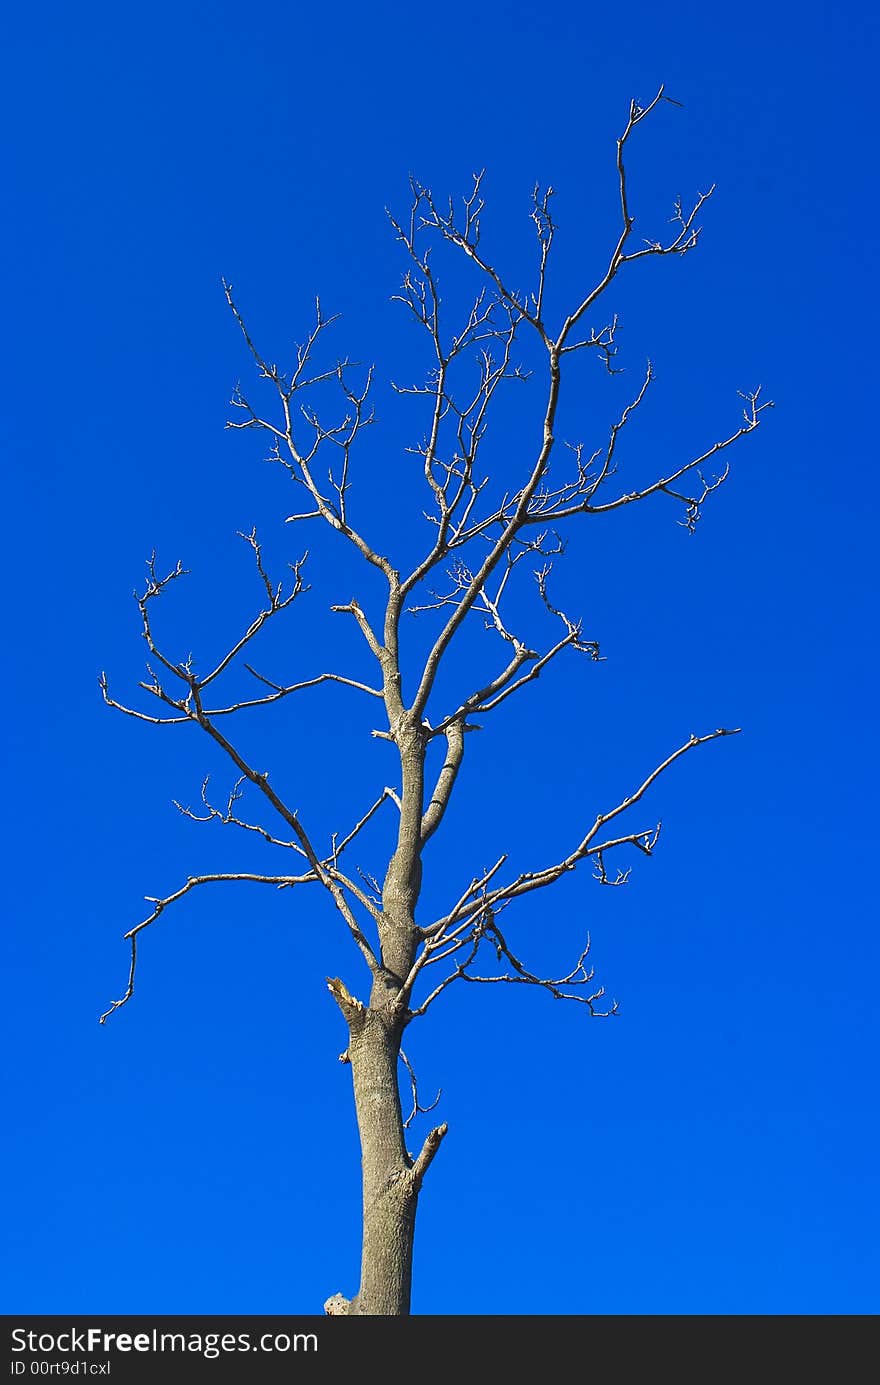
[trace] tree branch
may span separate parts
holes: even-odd
[[[724,451],[760,425],[760,415],[767,409],[774,407],[772,399],[759,403],[761,387],[753,392],[740,395],[746,400],[743,425],[724,439],[717,442],[704,452],[647,486],[621,495],[608,502],[593,505],[592,497],[609,473],[603,472],[598,480],[592,483],[584,497],[569,504],[564,502],[555,507],[545,503],[531,515],[531,522],[562,519],[578,513],[603,513],[643,500],[657,493],[666,493],[685,504],[688,512],[684,524],[691,532],[700,515],[700,507],[707,496],[726,480],[729,468],[725,468],[723,474],[706,483],[699,470],[702,465],[720,452]],[[678,494],[670,488],[688,473],[696,473],[703,488],[699,497]]]
[[[261,547],[254,528],[249,534],[238,533],[253,549],[258,571],[268,592],[269,604],[260,611],[245,633],[220,661],[210,673],[199,679],[199,686],[203,689],[223,672],[237,655],[251,640],[271,617],[287,608],[298,596],[309,589],[302,579],[301,570],[307,558],[307,552],[297,563],[288,565],[294,575],[294,585],[288,596],[282,597],[282,584],[273,587],[263,567]]]
[[[696,245],[699,232],[692,229],[694,217],[712,191],[700,197],[693,211],[671,243],[665,246],[657,242],[649,242],[646,249],[628,256],[624,253],[636,220],[630,212],[625,154],[625,148],[636,126],[654,111],[661,99],[667,100],[662,84],[655,97],[645,108],[633,99],[627,124],[617,143],[617,168],[622,228],[604,276],[565,320],[555,342],[557,350],[562,350],[571,331],[609,286],[623,263],[630,259],[640,258],[647,253],[656,254],[685,253]],[[676,201],[676,212],[680,216],[681,208],[680,203]]]
[[[402,1048],[399,1053],[400,1060],[407,1070],[410,1082],[412,1106],[409,1114],[403,1122],[403,1128],[408,1129],[417,1114],[426,1114],[435,1109],[441,1099],[442,1089],[438,1089],[438,1093],[433,1102],[427,1107],[421,1105],[418,1098],[418,1090],[415,1072]]]
[[[193,685],[193,694],[196,719],[206,732],[226,753],[247,780],[257,787],[292,829],[306,858],[317,877],[328,891],[373,974],[379,969],[379,963],[350,908],[339,884],[328,872],[315,850],[297,814],[286,805],[269,783],[268,774],[255,771],[231,743],[213,724],[201,706],[198,687]]]
[[[606,813],[600,814],[575,850],[560,862],[537,872],[524,873],[508,886],[501,886],[488,893],[484,903],[492,908],[503,900],[508,901],[553,883],[565,873],[575,868],[580,861],[607,848],[604,844],[593,845],[594,839],[603,827],[633,806],[642,798],[655,781],[679,759],[693,749],[719,738],[739,734],[740,728],[720,729],[702,736],[691,735],[688,740],[652,771],[635,791]]]
[[[131,942],[131,960],[127,988],[122,997],[114,1002],[100,1017],[99,1022],[103,1025],[111,1014],[128,1002],[133,995],[137,960],[137,938],[140,933],[159,918],[166,908],[198,886],[209,883],[225,883],[233,881],[243,881],[270,884],[283,888],[316,880],[314,872],[310,871],[298,876],[284,875],[268,875],[249,873],[218,873],[189,877],[185,885],[167,897],[161,898],[147,896],[147,901],[155,905],[151,914],[123,936]]]
[[[448,1131],[448,1126],[445,1122],[430,1131],[424,1142],[421,1150],[412,1167],[410,1174],[412,1184],[416,1191],[420,1189],[425,1175]]]
[[[448,914],[422,930],[423,945],[400,991],[400,1004],[405,1006],[422,969],[467,950],[467,954],[419,1006],[408,1011],[410,1019],[423,1014],[448,985],[464,976],[471,980],[516,980],[543,985],[549,990],[573,984],[590,945],[566,978],[539,978],[527,971],[510,950],[497,925],[497,915],[519,897],[552,884],[587,858],[595,860],[597,878],[602,884],[623,885],[630,872],[620,872],[615,880],[606,876],[605,853],[623,845],[632,845],[650,857],[659,837],[660,827],[594,842],[601,829],[637,803],[660,776],[683,755],[698,746],[718,738],[739,733],[738,729],[720,729],[700,737],[694,735],[656,767],[635,791],[606,813],[600,814],[575,850],[558,863],[536,872],[524,872],[507,884],[489,888],[490,882],[507,859],[506,854],[468,886]],[[517,976],[475,977],[469,971],[483,942],[488,936],[500,950],[498,957],[507,956]],[[614,1012],[595,1011],[593,1003],[605,993],[601,990],[588,997],[592,1013],[603,1015]],[[577,985],[585,985],[593,976],[581,975]]]
[[[227,301],[261,376],[274,385],[282,410],[284,427],[280,428],[257,414],[239,388],[233,394],[232,405],[248,414],[245,422],[226,425],[235,428],[256,428],[268,431],[273,438],[273,458],[283,464],[295,481],[306,488],[315,506],[315,513],[350,542],[367,562],[390,577],[392,569],[388,559],[377,552],[349,521],[346,511],[349,460],[352,446],[362,430],[373,422],[373,414],[365,415],[364,406],[372,379],[372,367],[367,372],[366,383],[360,392],[347,384],[347,372],[354,368],[350,360],[339,362],[331,369],[308,374],[312,353],[320,337],[335,319],[323,318],[320,301],[316,299],[316,324],[306,343],[298,348],[296,368],[289,376],[263,358],[256,348],[233,298],[231,285],[224,280],[223,285]],[[308,450],[298,444],[292,408],[294,396],[333,379],[339,384],[349,410],[338,424],[325,426],[313,408],[303,405],[299,412],[315,435]],[[330,473],[330,485],[337,495],[336,504],[322,492],[314,477],[313,464],[326,442],[341,449],[343,456],[341,477],[337,482]],[[283,457],[280,450],[282,443],[286,448],[289,460]],[[291,519],[304,518],[296,514]]]
[[[334,613],[347,613],[352,615],[356,621],[374,657],[381,663],[384,651],[362,609],[356,600],[352,599],[349,603],[334,605],[329,608]]]
[[[450,723],[444,732],[447,743],[447,755],[438,777],[431,799],[422,817],[421,826],[421,840],[423,844],[434,834],[443,818],[462,762],[464,750],[464,732],[475,728],[465,726],[463,720],[457,720]]]

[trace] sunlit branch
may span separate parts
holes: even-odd
[[[304,555],[298,562],[288,565],[294,576],[294,586],[286,596],[282,596],[282,585],[272,586],[263,566],[261,548],[256,535],[256,528],[249,534],[239,534],[254,550],[257,568],[267,590],[269,605],[260,611],[245,633],[220,661],[210,673],[198,679],[200,688],[204,688],[222,673],[272,616],[286,609],[300,595],[309,589],[301,577],[301,571],[308,555]]]
[[[495,946],[497,960],[507,959],[513,971],[499,974],[476,975],[463,967],[459,972],[461,979],[468,982],[485,984],[506,983],[534,985],[545,989],[556,998],[570,1000],[587,1005],[593,1017],[607,1017],[617,1013],[618,1007],[616,1000],[608,1010],[597,1011],[594,1004],[605,995],[604,987],[599,987],[590,994],[582,995],[572,988],[588,987],[594,979],[594,970],[586,968],[585,964],[591,945],[589,937],[573,968],[560,978],[545,978],[533,973],[515,956],[494,919],[484,926],[484,934],[489,942]]]
[[[493,285],[500,299],[514,314],[528,322],[538,333],[545,345],[550,346],[550,340],[542,323],[524,296],[513,291],[506,285],[497,269],[486,260],[478,248],[480,239],[480,217],[484,207],[481,191],[484,170],[473,176],[473,187],[469,196],[463,200],[463,224],[457,220],[454,204],[451,198],[445,212],[440,211],[429,189],[419,186],[418,191],[424,211],[420,211],[420,225],[438,230],[444,238],[459,248],[474,262]],[[546,251],[542,255],[542,270],[546,265]]]
[[[300,846],[313,871],[328,891],[369,967],[374,971],[378,966],[378,962],[353,913],[339,885],[326,870],[297,814],[286,805],[269,782],[268,774],[256,771],[212,722],[202,708],[198,688],[195,684],[192,690],[196,719],[205,731],[236,765],[242,775],[262,793],[285,822],[291,827]]]
[[[627,125],[617,143],[617,173],[622,225],[620,234],[603,277],[566,318],[555,341],[556,350],[563,351],[571,331],[606,290],[624,263],[651,254],[683,254],[696,246],[699,230],[694,227],[694,218],[713,190],[701,195],[688,217],[682,217],[681,204],[677,200],[675,217],[680,229],[669,243],[649,242],[643,250],[626,255],[626,247],[636,221],[630,210],[625,154],[625,148],[636,126],[653,112],[661,100],[672,100],[664,95],[662,84],[653,100],[645,108],[634,100],[631,104]]]
[[[257,679],[273,689],[273,693],[264,697],[238,700],[224,707],[206,709],[206,715],[212,718],[229,715],[246,709],[268,705],[299,691],[318,686],[326,682],[332,682],[347,686],[381,699],[382,692],[356,680],[333,673],[326,673],[289,685],[278,684],[260,674],[250,665],[246,663],[242,666]],[[154,717],[119,702],[110,696],[106,672],[99,676],[99,685],[105,702],[110,706],[132,717],[157,725],[188,724],[195,719],[191,713],[175,717]],[[158,691],[156,684],[141,684],[140,687],[156,696]],[[166,697],[170,706],[181,706],[185,704]]]
[[[594,878],[604,885],[619,886],[627,883],[632,868],[619,869],[613,879],[607,874],[604,857],[606,852],[627,844],[633,845],[647,857],[651,856],[659,838],[662,825],[658,822],[655,827],[609,840],[591,848],[590,854],[595,864]]]
[[[536,228],[540,249],[540,262],[537,292],[532,295],[534,307],[534,316],[537,323],[542,321],[543,300],[545,291],[548,260],[556,228],[550,210],[550,200],[554,194],[554,189],[549,186],[541,193],[539,186],[536,182],[532,195],[533,205],[531,216]]]
[[[378,661],[382,662],[383,649],[363,611],[358,602],[353,599],[349,603],[332,605],[329,610],[334,613],[344,613],[351,614],[356,621],[371,651]]]
[[[544,668],[566,648],[572,648],[599,662],[602,658],[597,640],[583,640],[580,625],[551,603],[547,591],[547,579],[552,568],[548,562],[534,573],[541,599],[548,612],[564,624],[566,634],[542,655],[528,648],[507,629],[500,615],[499,600],[515,559],[508,566],[494,599],[484,592],[480,593],[481,604],[490,614],[490,624],[504,640],[513,646],[514,652],[508,664],[496,677],[467,697],[453,714],[443,719],[432,731],[431,735],[446,734],[452,724],[472,713],[491,711],[519,689],[539,677]],[[459,579],[459,590],[464,590],[472,577],[467,568]],[[529,551],[546,552],[538,545],[525,546],[520,556]],[[454,594],[446,598],[441,598],[437,604],[456,603]],[[530,670],[518,677],[521,669],[528,664]]]
[[[447,743],[447,753],[430,800],[422,816],[421,825],[421,842],[426,842],[438,828],[446,810],[462,762],[464,751],[464,736],[465,732],[476,728],[465,725],[462,719],[450,723],[444,731]]]
[[[185,816],[194,821],[204,823],[216,821],[224,825],[232,825],[259,835],[268,844],[292,850],[305,857],[306,852],[296,839],[286,840],[274,836],[261,824],[248,822],[232,810],[242,797],[242,786],[247,780],[243,774],[232,786],[225,809],[221,810],[212,805],[206,795],[210,776],[206,776],[201,787],[201,798],[206,811],[200,814],[174,800],[174,805]],[[366,908],[375,921],[379,916],[372,901],[352,880],[339,869],[339,857],[364,828],[385,801],[390,799],[400,806],[398,795],[393,789],[387,788],[340,842],[337,833],[333,834],[330,852],[321,858],[320,864],[329,878],[349,891]],[[319,873],[314,873],[314,879],[321,879]]]
[[[684,755],[699,746],[719,738],[740,733],[738,728],[722,728],[702,736],[693,735],[651,772],[635,791],[610,810],[597,816],[593,824],[573,852],[557,863],[540,871],[523,873],[509,885],[497,887],[486,895],[485,904],[490,907],[504,900],[511,900],[553,883],[565,873],[574,869],[580,861],[608,849],[607,845],[595,844],[595,838],[605,826],[637,803],[662,774]]]
[[[221,810],[211,804],[207,796],[207,790],[210,776],[206,775],[201,786],[201,799],[206,810],[204,814],[197,814],[189,807],[183,805],[176,800],[172,800],[179,812],[194,821],[206,823],[216,821],[224,825],[232,825],[256,834],[269,844],[293,850],[304,857],[306,853],[296,839],[285,840],[275,837],[263,825],[250,823],[239,817],[233,810],[235,805],[243,797],[242,786],[246,781],[244,774],[236,780],[229,793],[225,809]]]
[[[425,1175],[448,1131],[448,1127],[445,1122],[430,1131],[426,1137],[421,1150],[419,1154],[413,1163],[410,1173],[412,1185],[417,1192],[421,1187]]]
[[[275,690],[273,694],[264,698],[238,703],[229,708],[212,711],[210,715],[215,716],[244,707],[263,705],[280,699],[298,691],[318,686],[326,682],[334,682],[366,693],[374,697],[382,698],[382,691],[349,677],[330,672],[326,672],[311,678],[287,685],[278,684],[259,673],[248,663],[243,666],[257,679]]]
[[[460,980],[475,984],[518,984],[534,986],[546,991],[556,999],[569,1000],[585,1005],[593,1018],[607,1018],[618,1013],[618,1003],[614,1000],[608,1008],[597,1008],[605,993],[605,988],[601,986],[589,990],[595,978],[594,970],[585,965],[591,946],[589,937],[573,968],[560,977],[542,976],[532,971],[515,955],[500,928],[494,915],[490,911],[481,915],[471,933],[448,949],[444,956],[467,949],[466,955],[434,988],[419,1005],[408,1011],[408,1021],[424,1015],[439,996],[454,982]],[[496,962],[509,964],[510,971],[476,973],[471,970],[485,941],[494,951]]]
[[[313,350],[323,334],[336,318],[323,318],[320,300],[316,300],[316,324],[306,343],[298,348],[296,369],[289,375],[264,359],[256,348],[232,295],[232,287],[224,281],[224,290],[228,304],[262,376],[274,385],[280,403],[284,424],[281,428],[255,411],[240,389],[236,389],[232,402],[234,407],[244,410],[248,416],[244,423],[231,422],[228,426],[264,429],[275,439],[274,455],[310,494],[317,515],[352,544],[366,561],[390,576],[392,569],[388,559],[374,549],[349,521],[346,511],[350,450],[360,433],[373,422],[373,415],[364,410],[372,379],[372,368],[368,369],[363,390],[353,389],[348,383],[348,372],[356,367],[349,359],[339,362],[331,369],[308,373]],[[298,404],[298,419],[304,419],[314,435],[308,448],[299,444],[292,405],[297,394],[332,379],[336,380],[350,409],[339,423],[325,425],[313,406]],[[342,472],[338,480],[330,476],[330,485],[337,498],[335,503],[318,487],[312,466],[326,442],[341,447],[343,454]],[[303,515],[291,515],[290,519],[303,519]],[[282,456],[281,445],[286,449],[287,459]]]
[[[402,1048],[399,1053],[400,1060],[406,1069],[409,1077],[410,1085],[412,1106],[409,1114],[403,1122],[403,1128],[407,1130],[418,1114],[426,1114],[435,1109],[439,1103],[442,1095],[442,1089],[438,1089],[437,1096],[428,1106],[422,1106],[419,1101],[416,1075],[412,1066]]]
[[[687,506],[687,517],[683,524],[692,531],[700,513],[700,507],[707,496],[726,480],[729,468],[725,467],[724,472],[707,484],[700,472],[700,468],[713,457],[731,446],[760,425],[760,415],[774,404],[770,400],[759,403],[760,387],[755,391],[741,396],[747,400],[743,425],[724,439],[714,444],[706,451],[648,485],[630,492],[625,493],[610,501],[594,504],[591,498],[596,486],[582,499],[556,507],[544,506],[533,516],[533,521],[558,520],[580,513],[604,513],[645,499],[657,493],[667,493]],[[694,472],[700,479],[702,490],[700,496],[688,496],[677,493],[670,488],[683,477]]]
[[[491,543],[489,552],[444,626],[427,658],[412,708],[415,715],[419,716],[423,714],[432,690],[441,661],[447,648],[498,564],[503,560],[526,516],[531,499],[548,464],[554,440],[552,431],[558,399],[559,385],[559,371],[558,360],[551,361],[550,383],[543,428],[543,441],[528,481],[521,491],[513,514],[498,538]]]
[[[601,883],[618,885],[626,882],[629,872],[620,872],[615,880],[608,877],[604,854],[622,846],[632,845],[647,856],[651,855],[659,837],[660,827],[595,841],[603,828],[637,803],[660,776],[688,751],[717,738],[738,733],[738,729],[720,729],[702,736],[693,736],[652,771],[635,791],[610,810],[599,815],[574,851],[560,861],[537,872],[523,872],[509,883],[489,888],[490,882],[508,857],[501,857],[491,869],[472,881],[448,914],[423,930],[424,943],[403,988],[403,995],[408,996],[420,972],[440,958],[453,955],[466,946],[469,954],[431,995],[430,1000],[470,966],[490,920],[494,929],[498,913],[519,897],[552,884],[585,859],[592,859],[596,867],[596,877]],[[413,1013],[423,1013],[423,1006]]]
[[[148,664],[153,682],[139,684],[145,690],[182,713],[176,717],[155,717],[123,704],[111,697],[106,673],[100,674],[99,683],[105,703],[130,716],[154,724],[182,724],[196,720],[192,706],[191,690],[195,684],[201,691],[227,670],[235,658],[254,637],[270,617],[286,609],[300,595],[308,590],[302,579],[301,571],[307,555],[289,566],[294,575],[294,587],[284,596],[281,584],[273,585],[265,570],[256,531],[241,535],[254,551],[257,569],[268,595],[269,604],[261,610],[248,629],[206,676],[196,676],[193,669],[192,655],[183,663],[175,663],[160,650],[154,638],[148,605],[171,581],[186,574],[180,563],[164,579],[156,576],[154,552],[148,563],[149,580],[144,594],[134,593],[142,618],[144,638],[153,657],[187,687],[187,695],[179,699],[170,697]],[[225,716],[245,709],[269,704],[298,691],[329,681],[337,682],[381,699],[381,691],[343,675],[328,672],[287,685],[278,684],[260,674],[246,661],[243,666],[258,680],[273,689],[271,694],[258,698],[241,698],[224,707],[205,709],[207,717]]]
[[[389,213],[389,219],[415,266],[405,274],[401,293],[393,296],[409,310],[417,323],[429,333],[435,363],[426,386],[394,387],[398,392],[430,396],[432,416],[428,433],[421,447],[409,449],[422,455],[425,478],[432,491],[437,515],[429,516],[438,528],[432,549],[401,585],[405,596],[455,544],[486,481],[475,481],[474,470],[489,405],[502,380],[526,377],[520,367],[511,367],[511,352],[522,315],[501,299],[480,290],[463,328],[446,340],[440,326],[440,297],[428,250],[421,250],[416,242],[427,223],[420,213],[431,195],[411,179],[413,198],[408,225],[404,225]],[[479,376],[477,391],[470,400],[461,405],[449,388],[450,369],[455,361],[480,343],[488,343],[476,353]],[[445,461],[439,454],[441,430],[446,419],[457,420],[453,460]],[[492,342],[501,347],[498,360],[492,351]],[[496,311],[507,321],[496,321]]]
[[[109,706],[133,718],[155,725],[185,724],[192,721],[192,717],[185,715],[174,717],[154,717],[119,702],[109,695],[109,686],[106,672],[101,672],[98,681],[104,702]]]
[[[400,801],[396,791],[386,786],[382,793],[341,842],[336,842],[336,834],[334,834],[332,851],[326,862],[336,864],[340,855],[366,825],[385,801],[392,800],[400,810]]]
[[[156,577],[156,553],[154,549],[148,562],[148,582],[143,594],[133,593],[142,617],[143,635],[152,656],[158,660],[168,671],[185,680],[191,665],[191,656],[185,665],[176,664],[166,658],[156,647],[153,637],[149,612],[149,602],[153,600],[172,582],[189,573],[179,560],[174,569],[163,578]]]
[[[472,880],[448,914],[428,927],[422,929],[423,935],[435,946],[452,935],[448,932],[465,913],[470,901],[485,895],[488,884],[508,860],[508,853],[503,853],[494,864]],[[417,963],[418,968],[425,963]]]
[[[122,997],[114,1002],[100,1017],[100,1023],[104,1024],[110,1015],[126,1003],[133,996],[137,961],[137,939],[139,934],[157,920],[167,908],[197,887],[209,883],[225,883],[239,881],[271,884],[279,888],[284,888],[315,881],[317,877],[311,870],[301,875],[269,875],[250,873],[218,873],[189,877],[186,882],[179,890],[164,898],[147,896],[147,901],[155,906],[150,915],[123,936],[131,942],[131,956],[129,976],[126,989]]]

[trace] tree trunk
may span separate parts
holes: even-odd
[[[360,1288],[348,1311],[360,1315],[409,1315],[414,1229],[418,1191],[413,1174],[413,1162],[406,1150],[397,1074],[401,1036],[401,1024],[372,1009],[365,1012],[359,1034],[353,1035],[350,1050],[356,1108],[362,1154],[363,1234]]]
[[[397,1073],[404,1020],[381,1004],[383,987],[380,981],[373,989],[372,1004],[368,1009],[355,999],[339,980],[329,980],[329,987],[348,1021],[350,1039],[347,1058],[352,1068],[355,1102],[362,1154],[363,1232],[360,1288],[351,1301],[337,1293],[324,1304],[327,1314],[409,1316],[416,1208],[423,1178],[447,1130],[445,1123],[430,1132],[415,1160],[407,1153]]]
[[[350,1301],[337,1294],[324,1307],[329,1314],[406,1316],[410,1311],[414,1229],[418,1197],[424,1175],[446,1132],[445,1124],[430,1131],[417,1158],[407,1152],[398,1080],[401,1041],[407,1012],[403,987],[415,958],[418,936],[414,915],[421,885],[422,865],[425,738],[420,727],[403,724],[395,662],[390,662],[386,674],[390,702],[389,717],[401,755],[402,787],[398,843],[387,870],[382,892],[382,916],[379,922],[381,969],[374,972],[369,1007],[354,998],[340,980],[327,981],[349,1028],[348,1060],[351,1066],[362,1157],[363,1230],[361,1276],[359,1291]]]

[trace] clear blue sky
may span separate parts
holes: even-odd
[[[619,1019],[598,1022],[541,994],[453,989],[408,1044],[426,1093],[440,1086],[450,1134],[426,1181],[417,1234],[414,1311],[426,1313],[868,1313],[877,1311],[876,505],[875,16],[866,5],[605,6],[504,4],[423,6],[57,5],[6,15],[0,93],[4,129],[4,605],[7,855],[3,948],[5,1253],[0,1298],[4,1312],[318,1312],[328,1294],[357,1288],[360,1172],[342,1024],[323,977],[363,981],[358,957],[321,901],[235,886],[186,901],[146,934],[135,1001],[101,1028],[96,1019],[126,981],[125,930],[193,871],[271,867],[261,844],[179,818],[170,799],[193,802],[207,770],[221,793],[230,772],[188,728],[152,729],[106,710],[96,682],[103,667],[124,699],[143,674],[133,590],[151,549],[194,570],[188,586],[162,602],[163,633],[207,660],[252,612],[260,594],[234,531],[257,524],[276,564],[312,545],[311,590],[270,650],[279,678],[366,665],[359,645],[326,606],[377,591],[336,548],[281,523],[296,501],[256,435],[224,432],[230,388],[250,370],[219,285],[229,278],[265,352],[281,359],[306,328],[314,293],[339,312],[338,350],[376,361],[381,378],[417,373],[415,345],[387,303],[404,268],[382,210],[405,207],[410,170],[445,196],[486,166],[486,237],[499,261],[517,265],[530,251],[529,194],[536,178],[558,188],[559,304],[605,259],[616,216],[613,148],[632,96],[647,102],[662,80],[684,109],[665,106],[632,150],[632,197],[650,235],[673,198],[718,183],[695,256],[637,266],[615,296],[627,383],[653,358],[659,382],[626,454],[634,467],[712,441],[736,421],[737,391],[763,383],[778,408],[732,457],[733,473],[690,538],[669,503],[591,523],[574,535],[559,585],[608,660],[560,665],[471,748],[454,813],[427,855],[426,909],[439,908],[500,847],[528,869],[629,788],[691,732],[742,724],[744,735],[696,751],[658,784],[638,823],[664,819],[662,846],[621,891],[602,890],[585,872],[508,919],[518,950],[564,968],[588,927],[598,976],[622,1005]],[[371,711],[344,690],[304,696],[242,732],[319,834],[348,825],[392,773],[388,746],[369,737]],[[418,516],[394,500],[415,415],[393,412],[386,395],[355,498],[409,544]],[[624,387],[591,375],[574,433],[601,437]],[[503,465],[519,440],[513,430],[498,439]]]

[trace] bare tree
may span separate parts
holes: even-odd
[[[195,874],[165,897],[148,897],[152,911],[125,935],[132,947],[127,987],[101,1020],[132,998],[140,936],[170,907],[203,884],[245,880],[288,889],[316,883],[325,891],[366,966],[369,980],[361,994],[337,977],[326,982],[348,1028],[344,1060],[351,1068],[364,1171],[361,1285],[350,1300],[337,1293],[324,1304],[328,1314],[400,1315],[409,1313],[415,1213],[423,1180],[448,1130],[445,1122],[432,1128],[414,1156],[407,1150],[407,1129],[421,1107],[412,1068],[402,1047],[405,1032],[456,982],[526,985],[575,1002],[593,1017],[615,1013],[588,963],[588,942],[564,976],[545,976],[514,950],[504,916],[509,907],[587,863],[603,885],[622,885],[630,871],[615,864],[627,849],[652,856],[660,825],[632,828],[625,817],[669,767],[695,748],[735,732],[725,728],[690,735],[626,794],[574,829],[573,842],[536,869],[512,869],[505,854],[461,887],[442,917],[418,918],[425,846],[443,824],[471,732],[569,650],[599,660],[599,646],[550,596],[551,563],[564,548],[559,526],[665,495],[675,504],[684,527],[693,532],[706,501],[729,473],[723,453],[758,427],[766,407],[757,390],[745,395],[741,421],[726,436],[629,490],[617,482],[619,441],[654,380],[651,366],[596,451],[556,441],[556,423],[564,373],[574,355],[593,352],[607,372],[615,373],[617,318],[596,319],[593,312],[620,272],[638,260],[686,255],[699,243],[699,214],[712,188],[686,208],[678,200],[666,239],[636,241],[625,158],[634,131],[667,99],[662,88],[646,107],[633,102],[616,153],[620,225],[608,262],[552,328],[545,315],[545,291],[556,229],[550,188],[534,188],[531,215],[537,238],[537,265],[531,292],[515,290],[483,245],[481,175],[461,204],[442,203],[413,179],[407,216],[389,219],[408,262],[397,299],[427,337],[432,362],[426,384],[394,387],[423,399],[427,429],[418,448],[430,523],[420,559],[404,572],[360,529],[350,501],[350,471],[361,435],[374,418],[368,402],[372,375],[347,360],[318,363],[330,322],[318,304],[314,325],[287,372],[260,353],[226,284],[227,300],[273,402],[267,413],[236,388],[233,428],[262,430],[306,502],[288,521],[329,525],[388,588],[382,613],[372,616],[357,599],[330,608],[354,621],[375,663],[374,684],[334,671],[277,682],[246,661],[260,629],[293,606],[306,589],[301,558],[284,586],[268,575],[256,531],[244,535],[265,594],[261,610],[207,673],[164,652],[154,630],[155,601],[184,574],[181,564],[163,574],[151,558],[146,586],[136,597],[151,662],[142,689],[154,700],[152,713],[121,704],[100,677],[106,703],[151,725],[198,725],[234,765],[238,776],[224,806],[215,806],[203,785],[201,811],[180,810],[199,821],[218,820],[262,837],[290,863],[276,873]],[[228,727],[237,712],[276,703],[330,681],[374,700],[385,721],[372,734],[394,744],[400,774],[328,849],[318,846],[299,810],[241,750]],[[546,382],[533,438],[522,441],[519,475],[506,489],[482,471],[481,451],[493,405],[504,383],[526,376],[520,357],[524,339],[536,350]],[[436,694],[439,670],[472,612],[498,641],[496,672],[446,706]],[[450,328],[443,315],[433,252],[441,244],[466,258],[481,283],[468,311]],[[351,868],[352,844],[380,810],[397,814],[396,844],[381,876]],[[518,634],[509,596],[530,566],[551,633],[539,649]],[[434,612],[435,635],[426,656],[416,656],[400,625],[406,611]],[[226,702],[215,689],[235,660],[253,676],[254,695]],[[341,390],[342,411],[331,417],[313,401],[328,383]],[[246,785],[266,811],[268,826],[240,814]],[[439,739],[444,752],[437,777],[428,778],[428,749]]]

